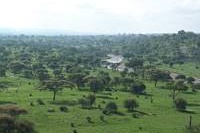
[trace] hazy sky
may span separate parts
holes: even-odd
[[[61,30],[65,30],[83,32],[108,33],[145,33],[176,32],[182,29],[189,31],[200,32],[200,0],[0,0],[0,28],[28,29],[42,29]]]

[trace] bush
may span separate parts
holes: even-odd
[[[187,105],[187,101],[185,99],[179,98],[175,100],[176,109],[180,111],[184,111],[185,110]]]
[[[21,114],[25,114],[28,112],[26,110],[18,107],[14,105],[3,105],[1,106],[0,107],[0,113],[8,114],[9,115],[13,116],[17,116]]]
[[[26,120],[20,120],[19,122],[19,120],[15,122],[15,128],[17,131],[17,133],[35,133],[36,132],[34,128],[34,124],[33,123]]]
[[[32,102],[31,101],[30,106],[34,106],[34,103]]]
[[[48,112],[51,113],[55,112],[55,109],[48,109]]]
[[[89,99],[90,106],[91,106],[95,103],[96,99],[96,96],[92,94],[91,94],[87,96],[88,101]]]
[[[130,89],[131,92],[135,94],[144,94],[144,92],[146,88],[145,84],[144,84],[141,82],[136,82],[134,83],[133,83]]]
[[[105,119],[104,115],[100,115],[100,119],[101,121],[105,121]]]
[[[60,109],[60,111],[65,112],[69,111],[67,110],[69,109],[65,106],[61,106]]]
[[[90,106],[90,101],[86,99],[82,98],[80,99],[79,100],[79,104],[80,104],[82,108],[89,108]]]
[[[200,90],[200,83],[197,83],[192,85],[192,89],[193,91]]]
[[[106,109],[107,109],[115,111],[118,109],[117,104],[114,102],[110,102],[106,105]]]
[[[178,75],[174,78],[176,79],[180,79],[185,80],[186,78],[186,76],[181,74],[179,75]]]
[[[34,127],[33,123],[26,120],[17,120],[13,117],[7,114],[0,114],[0,132],[3,133],[35,133],[36,131],[35,132]]]
[[[103,109],[103,114],[110,115],[108,114],[113,113],[117,112],[117,110],[118,108],[116,103],[114,102],[111,102],[107,103],[107,104],[104,110]]]
[[[89,123],[93,123],[91,117],[86,117],[86,119],[88,122]]]
[[[7,114],[0,114],[0,132],[3,133],[9,133],[14,130],[15,126],[15,119],[9,115]]]
[[[191,84],[196,80],[192,77],[187,77],[187,83],[189,84]]]
[[[42,99],[38,99],[37,101],[39,105],[45,105],[45,104]]]
[[[127,110],[128,108],[128,111],[132,111],[139,106],[136,100],[134,99],[127,99],[129,100],[125,100],[124,102],[124,106]]]

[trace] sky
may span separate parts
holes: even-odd
[[[110,34],[127,33],[174,33],[180,30],[192,31],[200,33],[200,0],[0,0],[0,28],[21,29],[32,29],[55,30],[96,33]]]

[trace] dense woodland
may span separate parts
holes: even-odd
[[[192,32],[186,32],[182,30],[175,34],[156,34],[142,35],[134,34],[112,35],[82,36],[36,36],[18,35],[14,36],[4,35],[0,35],[0,86],[1,92],[0,97],[0,133],[31,133],[38,132],[44,133],[63,132],[82,133],[86,132],[90,133],[95,131],[100,132],[105,127],[105,133],[110,132],[112,127],[114,131],[130,133],[131,132],[146,132],[150,133],[157,132],[168,133],[166,132],[178,133],[185,132],[200,133],[199,119],[200,109],[199,97],[200,83],[195,83],[197,76],[192,74],[187,75],[186,70],[182,69],[175,77],[171,76],[171,70],[185,65],[192,64],[190,72],[195,71],[199,71],[200,55],[200,35]],[[102,60],[108,59],[107,54],[122,55],[124,58],[123,62],[126,67],[123,71],[117,71],[114,66],[110,69],[102,67]],[[157,126],[159,120],[169,124]],[[59,114],[58,109],[66,114]],[[152,120],[155,125],[148,125]],[[133,123],[133,127],[125,122]],[[53,127],[47,130],[48,125]],[[129,67],[133,71],[127,71]],[[66,123],[64,118],[68,119]],[[185,120],[185,123],[180,123]]]

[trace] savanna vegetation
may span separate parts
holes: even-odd
[[[121,133],[200,133],[200,89],[200,74],[199,70],[200,62],[200,35],[192,32],[186,32],[182,30],[175,34],[137,35],[133,34],[125,35],[73,36],[30,36],[22,35],[14,36],[0,35],[0,133],[61,133],[65,132],[70,133],[108,133],[112,132]],[[119,55],[123,57],[123,61],[116,63],[105,62],[108,54]],[[125,67],[122,69],[116,69],[121,65]]]

